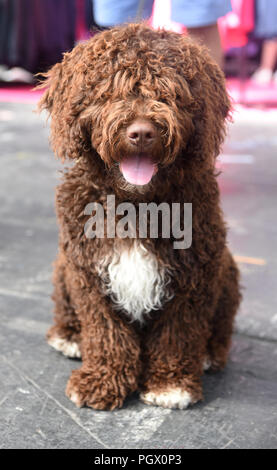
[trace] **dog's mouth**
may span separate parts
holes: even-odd
[[[153,161],[150,155],[146,153],[139,153],[137,154],[133,154],[124,158],[120,164],[120,170],[124,177],[127,182],[131,184],[140,186],[148,184],[151,180],[154,175],[158,171],[157,166]]]

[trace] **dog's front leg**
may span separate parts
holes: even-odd
[[[201,313],[194,308],[181,295],[176,297],[165,306],[164,310],[158,313],[149,325],[142,345],[144,368],[140,385],[141,393],[140,397],[145,403],[162,406],[166,408],[178,408],[182,409],[202,399],[201,376],[203,372],[203,366],[205,359],[207,341],[209,334],[209,329],[205,320],[201,319]]]
[[[126,396],[138,389],[138,378],[141,369],[140,360],[140,346],[139,339],[132,325],[128,324],[112,309],[110,301],[96,290],[92,292],[83,292],[81,303],[82,307],[78,313],[81,323],[81,348],[83,363],[82,368],[73,371],[66,388],[67,396],[78,406],[87,406],[97,409],[113,409],[122,405]]]

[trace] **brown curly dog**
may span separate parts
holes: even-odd
[[[69,158],[75,163],[66,170],[56,196],[57,214],[60,227],[59,252],[55,267],[54,280],[55,324],[48,333],[49,344],[69,357],[82,357],[82,368],[73,371],[66,388],[67,396],[78,406],[86,405],[98,409],[113,409],[121,406],[127,396],[138,389],[144,403],[182,409],[202,399],[201,377],[205,369],[218,370],[225,366],[231,339],[233,321],[240,299],[237,268],[226,245],[226,230],[221,211],[215,171],[215,159],[225,136],[225,122],[230,106],[222,73],[205,48],[193,42],[190,38],[167,31],[155,31],[143,24],[131,24],[99,33],[88,41],[78,45],[46,74],[47,80],[42,84],[47,88],[39,104],[40,109],[46,108],[51,115],[51,143],[56,154],[62,159]],[[111,194],[116,206],[127,201],[136,208],[142,203],[192,203],[192,245],[187,249],[174,249],[172,237],[136,237],[108,236],[106,231],[102,236],[87,237],[84,228],[91,215],[85,209],[92,202],[102,206],[107,219],[107,198]],[[120,219],[117,211],[115,223]]]

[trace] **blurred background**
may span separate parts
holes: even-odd
[[[35,81],[34,75],[47,70],[52,65],[61,60],[64,52],[72,49],[77,42],[87,39],[101,29],[105,28],[107,21],[116,25],[121,17],[123,21],[133,20],[142,17],[156,28],[161,27],[174,30],[182,34],[187,34],[186,19],[189,24],[191,13],[182,11],[182,23],[171,20],[174,9],[171,5],[171,0],[137,1],[138,7],[148,4],[145,14],[128,14],[129,5],[136,3],[132,0],[123,0],[111,7],[113,2],[105,0],[0,0],[0,95],[2,99],[18,98],[21,93],[25,91],[25,98],[30,99],[27,94],[31,87],[21,85],[33,85]],[[231,8],[222,9],[222,12],[229,11],[223,16],[219,17],[217,22],[222,54],[222,66],[226,74],[229,91],[236,102],[247,104],[260,104],[277,105],[277,2],[273,0],[224,0],[220,3],[230,4]],[[200,29],[190,28],[188,33],[192,34]],[[205,42],[205,32],[200,39]],[[110,13],[107,18],[108,8]],[[177,3],[182,4],[181,0]]]

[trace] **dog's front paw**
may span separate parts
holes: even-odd
[[[86,406],[100,410],[111,410],[122,407],[124,400],[127,395],[127,389],[125,394],[123,394],[124,388],[120,386],[119,377],[108,378],[104,376],[103,378],[98,374],[94,374],[82,369],[73,371],[66,388],[66,394],[73,402],[78,407]]]
[[[172,408],[185,409],[191,404],[195,403],[197,400],[193,397],[191,393],[178,387],[169,387],[168,389],[154,392],[152,391],[145,392],[140,394],[140,397],[143,402],[150,405],[155,405],[160,406],[166,408]]]

